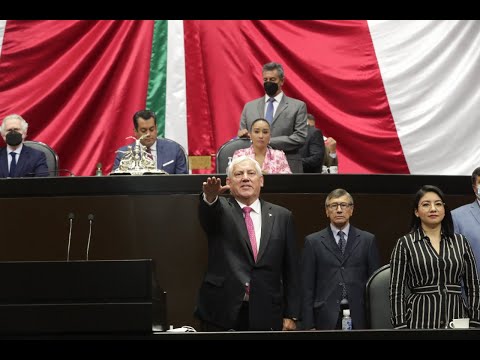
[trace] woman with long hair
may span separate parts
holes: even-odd
[[[425,185],[416,194],[412,211],[411,231],[399,239],[391,255],[391,280],[390,295],[392,323],[395,328],[409,328],[413,329],[430,328],[446,328],[453,318],[470,318],[470,327],[480,327],[480,291],[475,259],[469,243],[463,235],[454,233],[452,217],[443,193],[437,186]],[[411,293],[405,294],[407,286]],[[462,285],[465,295],[462,294]]]

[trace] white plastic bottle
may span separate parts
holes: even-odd
[[[352,330],[352,319],[350,315],[350,311],[349,309],[345,309],[343,310],[342,325],[342,330]]]

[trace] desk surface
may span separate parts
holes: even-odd
[[[245,332],[189,333],[170,333],[166,332],[149,334],[135,333],[101,334],[52,334],[8,335],[0,336],[0,340],[480,340],[480,329],[436,329],[434,330],[363,330],[341,331],[337,330],[327,331],[304,331],[282,332]]]
[[[0,198],[21,197],[68,196],[139,195],[182,194],[191,194],[200,193],[203,181],[210,175],[203,174],[199,175],[156,175],[134,176],[70,177],[16,178],[8,178],[0,179]],[[399,175],[358,175],[336,174],[304,174],[278,175],[265,175],[265,185],[261,193],[327,193],[336,188],[346,188],[350,193],[377,194],[414,194],[423,184],[431,184],[439,186],[447,195],[472,195],[470,176]],[[225,183],[225,174],[216,174],[222,178],[222,183]]]

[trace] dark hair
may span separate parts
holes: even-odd
[[[308,113],[307,115],[307,119],[310,120],[316,121],[315,120],[315,118],[312,114]]]
[[[256,119],[252,122],[252,123],[250,127],[250,132],[251,132],[255,123],[259,121],[265,121],[268,125],[269,129],[271,127],[269,122],[267,122],[269,121],[263,118],[258,118]]]
[[[262,70],[262,74],[267,71],[272,71],[277,70],[278,75],[281,81],[282,80],[284,79],[284,70],[281,64],[273,62],[271,62],[264,65],[263,66]]]
[[[421,219],[415,215],[415,210],[417,210],[419,205],[420,200],[426,193],[431,192],[436,193],[440,198],[444,204],[445,215],[441,223],[442,231],[445,235],[449,237],[453,237],[454,231],[453,221],[451,213],[445,201],[445,196],[441,189],[433,185],[424,185],[416,193],[413,205],[411,223],[411,232],[415,231],[421,227]]]
[[[480,177],[480,167],[477,167],[472,173],[471,179],[472,181],[472,185],[476,185],[478,177],[479,175]]]
[[[147,120],[151,118],[153,118],[155,122],[155,125],[157,122],[156,113],[150,110],[146,109],[145,110],[141,110],[136,112],[133,117],[133,122],[135,130],[138,130],[138,119],[141,118],[145,120]]]

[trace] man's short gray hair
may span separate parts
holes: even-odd
[[[0,133],[3,135],[5,135],[5,124],[7,120],[16,119],[20,120],[21,122],[21,129],[24,133],[26,132],[28,128],[28,124],[23,117],[17,114],[13,114],[6,116],[3,120],[1,125],[0,126]]]
[[[277,70],[280,80],[283,80],[284,78],[284,70],[281,64],[273,62],[271,62],[264,65],[263,66],[262,70],[262,74],[267,71],[272,71]]]
[[[258,162],[254,159],[250,157],[244,155],[244,156],[237,157],[232,160],[232,161],[228,166],[226,171],[227,175],[227,177],[232,178],[233,176],[233,171],[234,165],[238,164],[244,161],[251,161],[254,165],[256,171],[258,176],[263,176],[262,172],[261,167]]]

